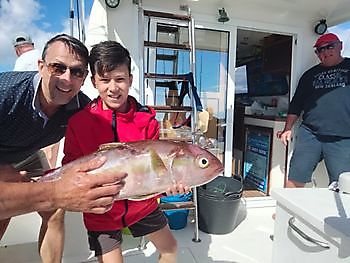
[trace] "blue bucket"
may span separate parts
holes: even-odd
[[[173,230],[177,230],[185,228],[187,224],[187,220],[189,212],[189,210],[185,209],[183,210],[176,210],[164,211],[165,214],[168,220],[169,227]],[[187,193],[189,194],[181,194],[170,196],[160,198],[160,203],[181,202],[183,202],[190,201],[192,197],[192,193]]]

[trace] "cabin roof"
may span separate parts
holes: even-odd
[[[332,26],[350,20],[350,15],[349,0],[335,0],[331,1],[319,0],[233,0],[186,0],[180,2],[187,4],[194,9],[199,9],[203,12],[206,8],[208,12],[213,9],[216,13],[218,9],[224,7],[229,13],[241,8],[243,6],[250,6],[250,7],[262,10],[267,9],[274,10],[280,14],[278,15],[287,15],[287,13],[297,14],[310,17],[310,21],[317,21],[321,19],[326,19],[329,26]],[[147,3],[149,1],[145,0],[143,2]]]

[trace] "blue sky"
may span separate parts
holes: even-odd
[[[50,38],[58,33],[70,33],[69,13],[70,7],[70,0],[0,0],[0,72],[13,69],[16,57],[12,44],[12,40],[17,33],[21,32],[25,32],[31,35],[36,47],[41,51],[45,42]],[[343,54],[350,57],[350,22],[331,29],[329,31],[339,34],[344,43],[344,50]],[[88,22],[88,17],[92,6],[93,0],[85,0],[85,18]],[[77,16],[76,7],[75,5],[75,16]]]
[[[70,33],[69,11],[70,9],[70,0],[0,0],[0,72],[13,69],[16,57],[12,44],[12,40],[17,33],[24,32],[31,36],[37,49],[41,50],[45,42],[50,38],[58,33]],[[85,0],[85,19],[87,22],[93,1],[93,0]],[[75,3],[75,17],[77,17],[77,8]]]

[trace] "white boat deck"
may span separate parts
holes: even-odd
[[[194,225],[189,222],[186,228],[179,230],[172,230],[178,242],[179,251],[178,258],[178,263],[207,263],[211,262],[222,263],[267,263],[271,262],[273,241],[269,237],[273,234],[274,222],[271,217],[275,210],[274,201],[268,198],[262,198],[247,202],[242,197],[237,222],[237,226],[230,234],[220,235],[207,234],[201,231],[198,233],[202,242],[196,243],[192,241],[194,234]],[[38,232],[39,222],[39,218],[35,213],[17,217],[12,221],[10,227],[3,238],[0,242],[0,262],[25,263],[29,263],[40,262],[37,252],[36,244],[35,240]],[[78,213],[68,213],[66,219],[66,240],[63,263],[92,262],[97,262],[91,255],[87,247],[86,235],[81,220],[81,215]],[[145,250],[138,250],[140,239],[136,239],[128,235],[124,235],[123,250],[124,258],[126,263],[152,262],[157,262],[158,255],[153,245],[148,242]]]

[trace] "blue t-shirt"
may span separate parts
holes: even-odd
[[[0,164],[13,163],[21,161],[42,148],[57,142],[64,136],[69,117],[82,108],[89,102],[89,98],[81,92],[66,105],[61,107],[51,118],[47,119],[43,118],[41,113],[33,105],[35,93],[35,88],[33,82],[34,78],[39,78],[38,72],[6,72],[0,74]]]
[[[329,67],[325,67],[319,64],[305,72],[299,81],[298,86],[289,107],[288,113],[298,115],[302,114],[303,124],[312,130],[315,134],[320,135],[346,137],[350,137],[350,58],[345,58],[342,62],[335,66]]]

